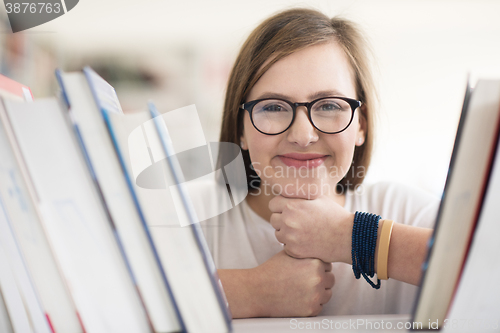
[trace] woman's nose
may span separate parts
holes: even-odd
[[[313,143],[317,141],[319,137],[317,131],[309,120],[306,107],[301,106],[296,109],[296,115],[293,123],[287,132],[289,133],[287,138],[289,142],[294,143],[302,147],[306,147]]]

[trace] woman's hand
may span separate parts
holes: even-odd
[[[351,264],[352,232],[354,214],[349,212],[328,197],[323,196],[313,200],[300,199],[277,196],[270,201],[269,207],[272,213],[270,221],[272,225],[276,230],[276,237],[278,241],[284,244],[284,249],[288,255],[297,258],[318,258],[325,262],[343,262]],[[432,234],[432,229],[421,228],[402,224],[396,222],[393,227],[389,251],[387,272],[389,277],[397,280],[416,285],[420,283],[422,272],[422,265],[427,255],[428,241]],[[377,265],[378,239],[375,251],[375,268]]]
[[[275,234],[278,241],[284,244],[284,249],[288,255],[297,258],[318,258],[325,262],[343,262],[351,264],[351,243],[354,214],[349,212],[330,198],[326,196],[321,196],[313,200],[308,200],[296,198],[286,198],[282,196],[277,196],[270,201],[269,206],[272,213],[270,221],[272,225],[276,230]]]
[[[297,259],[289,256],[282,250],[257,268],[242,270],[218,270],[219,274],[234,318],[251,317],[280,317],[313,316],[318,315],[322,309],[322,305],[328,302],[332,295],[331,289],[334,284],[334,276],[332,272],[332,265],[325,263],[318,259]]]

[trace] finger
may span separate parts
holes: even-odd
[[[282,215],[278,213],[273,213],[270,218],[270,223],[273,227],[275,229],[278,231],[281,229],[282,222],[282,218],[281,220]]]
[[[283,244],[285,244],[285,240],[284,233],[282,231],[278,230],[275,231],[275,236],[278,241],[279,242]]]
[[[322,296],[320,303],[322,305],[326,304],[331,299],[332,295],[332,290],[330,289],[326,289]]]
[[[283,243],[283,248],[287,254],[288,255],[293,258],[300,259],[305,259],[298,254],[299,253],[294,252],[290,246],[288,245],[286,245],[285,241],[281,241],[279,242]]]
[[[333,287],[335,283],[335,277],[333,273],[329,272],[327,272],[325,276],[324,281],[325,289],[329,289],[333,288]]]
[[[274,213],[282,213],[283,210],[286,205],[288,199],[280,195],[278,195],[271,199],[269,203],[269,209]]]
[[[308,315],[314,317],[319,315],[322,312],[323,308],[322,304],[319,304],[316,310],[310,315]]]
[[[330,272],[332,271],[332,267],[333,267],[332,263],[324,263],[325,268],[325,272]]]

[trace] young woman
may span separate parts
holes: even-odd
[[[337,18],[331,19],[316,11],[304,9],[291,9],[269,18],[254,30],[243,46],[233,68],[228,82],[220,141],[241,145],[246,166],[249,195],[239,206],[205,223],[204,231],[221,279],[233,317],[304,316],[318,315],[409,313],[411,309],[431,233],[439,201],[421,191],[385,182],[369,186],[362,183],[370,161],[374,131],[375,93],[364,40],[352,22]],[[391,277],[378,288],[377,278]],[[214,204],[207,199],[206,205]]]

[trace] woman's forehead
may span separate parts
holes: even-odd
[[[257,82],[251,90],[247,100],[269,97],[274,93],[282,97],[286,96],[293,100],[307,101],[319,97],[327,92],[346,97],[356,98],[355,82],[352,68],[350,63],[342,48],[335,42],[313,45],[293,53],[279,60],[268,69]]]

